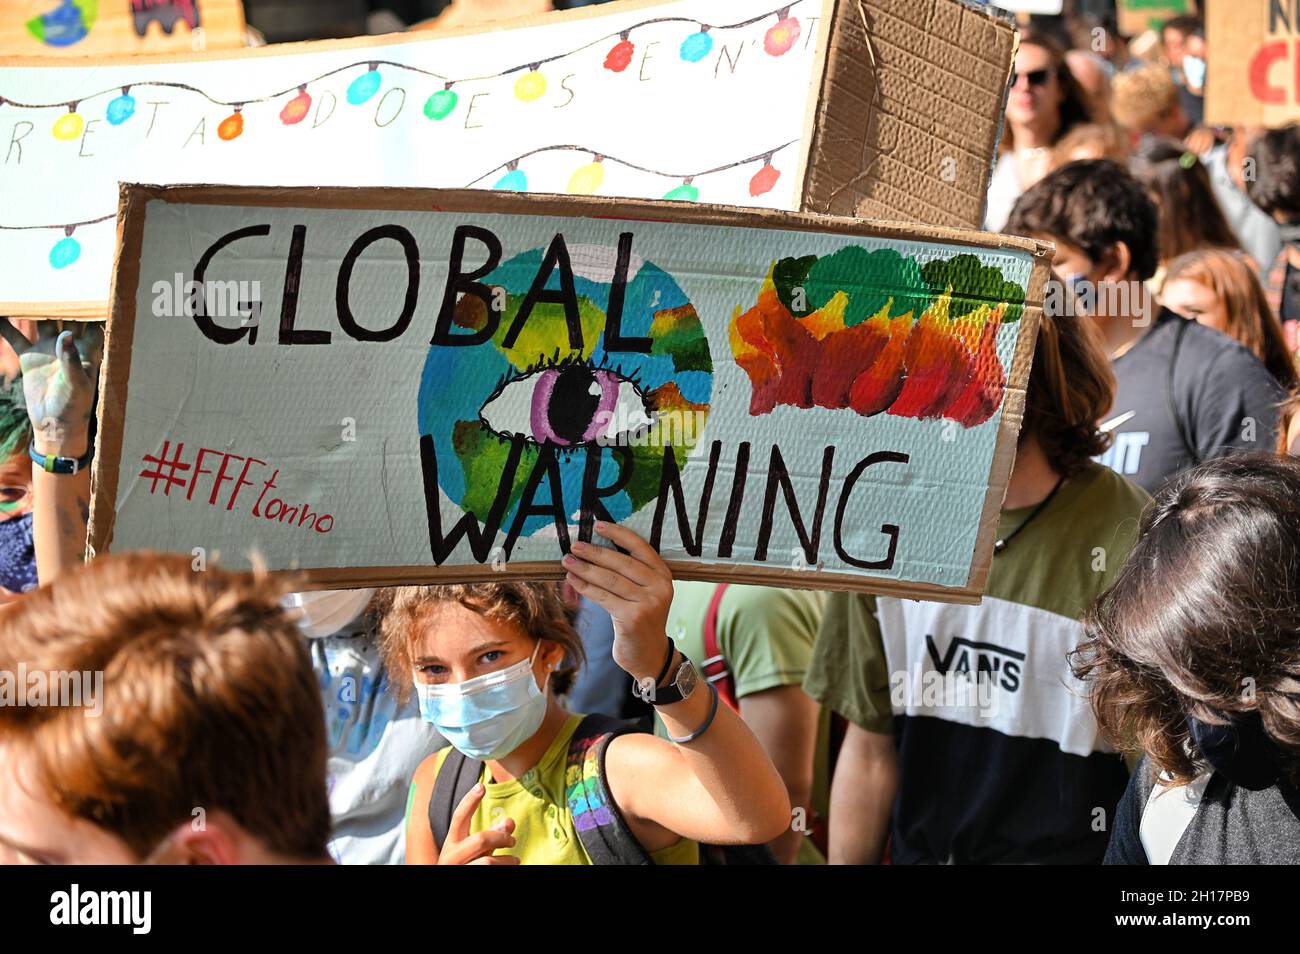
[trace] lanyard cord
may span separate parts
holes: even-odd
[[[1061,476],[1051,491],[1020,524],[1016,527],[1006,536],[996,541],[994,545],[994,555],[1001,553],[1012,540],[1033,520],[1048,506],[1065,481],[1065,477]]]

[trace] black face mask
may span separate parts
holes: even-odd
[[[1241,787],[1254,791],[1263,790],[1277,783],[1280,773],[1275,760],[1276,746],[1267,735],[1257,712],[1252,712],[1238,717],[1234,722],[1222,725],[1208,724],[1188,715],[1186,719],[1193,743],[1213,769]]]

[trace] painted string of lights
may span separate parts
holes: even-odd
[[[25,103],[0,96],[0,106],[6,103],[23,108],[65,108],[69,111],[54,123],[51,134],[60,141],[74,141],[81,136],[86,121],[77,108],[83,103],[117,92],[106,108],[105,119],[113,127],[126,123],[135,113],[136,101],[130,90],[143,87],[181,89],[198,94],[215,105],[232,107],[232,112],[219,123],[216,133],[223,142],[238,138],[244,132],[244,106],[276,102],[293,93],[278,113],[282,125],[298,125],[309,113],[313,100],[307,88],[334,75],[365,67],[348,85],[345,98],[353,106],[366,104],[384,84],[380,66],[423,75],[442,82],[442,88],[431,93],[423,107],[423,115],[436,123],[454,114],[461,99],[454,86],[502,78],[519,72],[512,89],[517,100],[531,102],[541,99],[549,85],[541,67],[616,39],[604,58],[603,69],[622,74],[631,63],[636,48],[630,36],[635,31],[655,24],[684,23],[698,28],[684,38],[679,47],[680,60],[698,64],[714,49],[712,32],[739,29],[776,17],[776,22],[766,29],[762,46],[769,56],[782,56],[794,47],[802,32],[800,21],[789,12],[805,0],[793,0],[779,8],[732,24],[707,24],[684,17],[662,17],[645,20],[566,52],[516,66],[498,73],[454,79],[433,71],[390,60],[365,60],[339,67],[266,96],[233,101],[216,99],[197,87],[178,82],[146,81],[117,86],[73,100],[50,103]]]
[[[748,189],[751,196],[756,197],[772,191],[781,173],[772,163],[776,154],[798,141],[792,140],[769,150],[712,168],[691,173],[681,173],[657,170],[601,153],[589,147],[569,144],[540,147],[498,165],[466,184],[466,188],[478,187],[497,173],[503,173],[492,185],[493,189],[505,191],[528,191],[528,178],[521,165],[525,160],[544,153],[567,151],[591,154],[592,160],[572,173],[567,190],[573,194],[595,194],[603,183],[606,163],[612,163],[655,176],[681,182],[665,192],[663,199],[692,202],[698,201],[700,192],[694,180],[760,162],[760,167],[749,180]],[[80,222],[54,225],[0,226],[0,231],[42,230],[46,229],[63,231],[63,235],[50,250],[49,261],[52,268],[61,269],[75,263],[80,256],[81,246],[73,234],[76,228],[116,219],[116,213]]]

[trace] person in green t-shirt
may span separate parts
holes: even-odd
[[[715,594],[724,587],[714,617],[717,651],[725,661],[741,717],[758,738],[785,781],[798,822],[769,845],[780,863],[820,864],[826,861],[809,836],[813,816],[825,816],[828,806],[827,754],[829,731],[829,710],[824,710],[802,689],[825,600],[825,593],[743,585],[726,585],[698,582],[676,582],[668,620],[669,634],[702,674],[716,672],[718,664],[706,666],[712,654],[705,649],[705,628]],[[655,719],[656,735],[668,737],[661,721]]]
[[[1100,863],[1110,821],[1128,780],[1124,762],[1105,742],[1088,705],[1085,687],[1071,675],[1068,654],[1083,636],[1080,618],[1092,600],[1110,584],[1134,542],[1139,517],[1149,498],[1140,488],[1090,460],[1108,445],[1097,425],[1111,406],[1115,384],[1105,356],[1088,322],[1044,316],[1039,330],[1019,446],[997,532],[998,538],[982,604],[968,606],[834,593],[823,616],[805,689],[851,722],[838,756],[831,793],[830,862],[871,864],[887,853],[894,863]]]

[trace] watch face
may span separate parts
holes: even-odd
[[[686,660],[678,669],[674,682],[683,699],[687,698],[694,690],[698,682],[698,673],[692,662]]]

